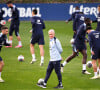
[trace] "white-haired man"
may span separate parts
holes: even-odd
[[[47,70],[45,80],[44,78],[44,83],[38,84],[37,85],[43,88],[46,88],[47,82],[54,68],[57,75],[59,82],[59,84],[55,87],[53,88],[59,88],[57,89],[62,88],[63,88],[62,81],[62,77],[60,69],[60,61],[62,60],[61,55],[61,54],[63,50],[60,42],[55,36],[55,31],[52,29],[51,28],[48,32],[50,40],[50,46],[49,44],[50,48],[50,59]]]

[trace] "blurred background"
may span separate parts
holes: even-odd
[[[99,3],[100,1],[100,0],[13,0],[14,3]],[[5,1],[9,1],[7,0],[0,0],[0,3],[4,3]]]

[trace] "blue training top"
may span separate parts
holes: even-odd
[[[43,34],[43,29],[45,29],[45,25],[43,21],[40,17],[36,16],[35,16],[31,18],[32,30],[32,35],[39,34]]]

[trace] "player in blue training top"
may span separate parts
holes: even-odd
[[[91,55],[92,59],[92,63],[94,71],[94,76],[91,78],[89,79],[95,79],[100,78],[100,32],[99,31],[95,31],[91,29],[93,28],[89,27],[88,26],[87,30],[89,41],[90,46],[91,50],[91,53],[92,57]],[[97,63],[96,65],[97,61],[98,59],[99,71],[99,76],[97,73]]]
[[[77,14],[81,11],[80,10],[78,6],[75,7],[75,11],[76,12],[72,13],[71,17],[67,20],[66,21],[67,24],[68,22],[73,20],[73,29],[74,33],[73,38],[75,38],[77,31],[76,33],[76,29],[75,26],[76,28],[75,24],[75,20],[76,14]]]
[[[9,8],[11,8],[12,16],[8,21],[9,22],[11,22],[9,34],[9,43],[12,44],[13,36],[12,37],[13,33],[14,29],[15,30],[15,34],[17,38],[18,42],[18,45],[14,47],[17,48],[21,48],[22,47],[21,38],[19,34],[19,26],[20,22],[19,17],[19,12],[15,5],[13,5],[11,1],[9,1],[6,3]],[[7,47],[11,47],[13,46],[9,46]]]
[[[74,22],[75,20],[75,27],[76,33],[79,28],[81,24],[82,25],[84,22],[85,17],[83,13],[84,12],[78,12],[80,13],[76,14],[75,18]]]
[[[38,44],[40,49],[41,61],[40,66],[42,66],[44,62],[44,51],[43,47],[45,43],[44,40],[43,29],[45,29],[45,25],[43,21],[40,17],[36,16],[37,15],[37,11],[35,8],[32,12],[32,16],[31,20],[32,26],[32,34],[30,48],[32,56],[32,59],[31,64],[36,61],[34,47],[37,42]]]
[[[1,8],[0,10],[0,29],[1,31],[2,23],[1,25],[1,20],[3,20],[3,16],[4,12]]]
[[[100,31],[100,5],[98,5],[98,12],[97,19],[91,22],[97,22],[97,26],[96,31]]]
[[[92,74],[87,71],[86,72],[86,67],[87,53],[85,41],[86,31],[86,27],[89,23],[90,25],[90,20],[91,19],[87,18],[85,20],[85,23],[80,26],[78,30],[77,35],[76,35],[74,44],[73,49],[73,54],[66,59],[62,65],[61,63],[61,71],[63,71],[63,67],[68,63],[74,58],[76,57],[78,52],[82,52],[81,53],[83,56],[82,62],[83,66],[82,71],[83,74]]]
[[[11,45],[6,42],[6,36],[8,33],[8,28],[4,26],[2,26],[0,36],[0,51],[1,53],[1,49],[3,45],[9,46]],[[0,55],[0,82],[4,82],[5,81],[1,78],[1,74],[4,64],[4,63]]]

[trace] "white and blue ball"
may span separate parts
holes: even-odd
[[[41,77],[38,81],[38,84],[42,84],[44,81],[43,77],[42,79]]]
[[[92,61],[88,61],[86,65],[87,65],[88,68],[91,68],[92,66]]]
[[[24,56],[23,55],[19,55],[18,57],[18,61],[24,61]]]

